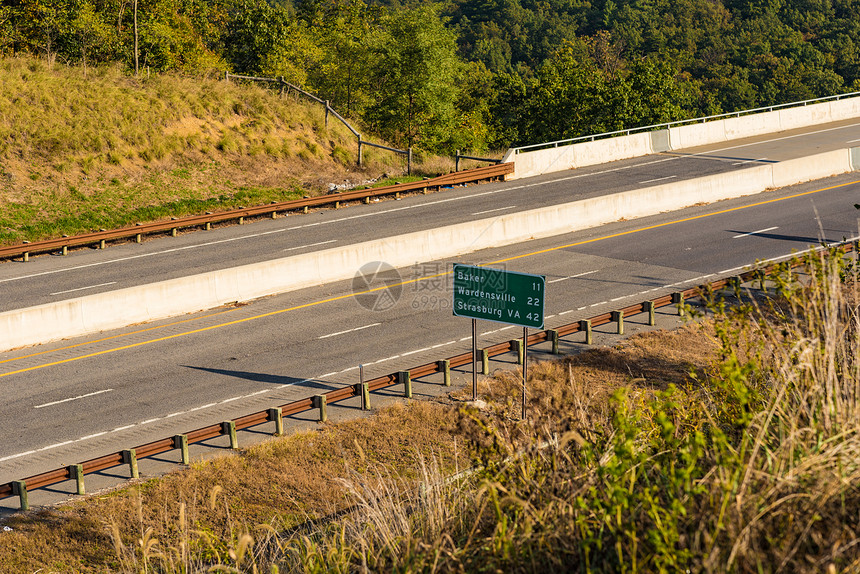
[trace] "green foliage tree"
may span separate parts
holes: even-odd
[[[669,63],[647,58],[639,59],[630,64],[612,59],[610,67],[601,67],[594,51],[595,47],[606,47],[599,37],[598,41],[567,43],[539,70],[525,105],[528,120],[519,136],[527,141],[546,141],[654,124],[681,118],[685,113],[685,104],[689,99],[689,92],[676,78],[676,71]]]
[[[270,55],[278,51],[283,53],[286,49],[285,45],[289,40],[290,34],[287,29],[288,15],[283,7],[271,5],[263,1],[242,2],[235,0],[227,4],[227,13],[223,37],[219,42],[222,46],[224,57],[234,70],[240,73],[254,74],[263,73],[265,67],[272,67],[278,58]],[[266,63],[267,57],[272,59]]]
[[[12,5],[7,4],[0,4],[0,55],[3,55],[13,49],[17,36],[16,29],[14,25],[15,19],[15,12]]]
[[[120,44],[116,29],[105,18],[105,14],[99,11],[97,6],[91,0],[81,0],[73,10],[74,17],[69,23],[69,41],[68,52],[74,57],[79,58],[85,69],[87,65],[93,62],[103,62],[115,58],[119,51]]]
[[[459,92],[455,82],[459,65],[454,34],[445,27],[436,8],[426,6],[389,14],[385,22],[385,32],[381,35],[378,47],[378,64],[373,71],[374,99],[368,107],[366,117],[381,135],[401,146],[413,146],[419,144],[426,150],[441,150],[449,144],[456,121],[455,103]]]
[[[320,93],[325,95],[334,105],[350,114],[362,112],[370,99],[370,79],[379,62],[378,46],[380,45],[384,12],[380,7],[371,5],[362,0],[337,0],[324,5],[318,2],[307,2],[299,5],[299,16],[312,27],[320,45],[319,59],[309,72],[311,82]]]

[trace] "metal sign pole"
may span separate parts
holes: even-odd
[[[528,327],[523,327],[523,359],[522,382],[522,419],[525,420],[526,416],[526,389],[528,357],[528,349],[527,345],[528,333]]]
[[[472,366],[472,400],[477,401],[477,362],[478,358],[477,349],[477,320],[473,318],[472,321],[472,359],[473,357]]]
[[[366,396],[364,390],[364,367],[362,363],[359,366],[360,373],[360,377],[361,399],[362,410],[368,410],[366,402]]]

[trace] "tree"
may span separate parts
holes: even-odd
[[[455,35],[443,25],[437,8],[424,6],[394,13],[386,18],[385,32],[380,39],[378,64],[373,73],[374,102],[368,107],[366,116],[380,134],[401,146],[413,146],[419,143],[424,149],[436,151],[445,147],[455,126],[455,106],[459,92],[455,83],[457,69],[460,63],[456,55]]]
[[[70,39],[72,44],[69,48],[70,55],[80,60],[86,73],[87,65],[93,62],[107,61],[116,58],[118,42],[116,31],[104,18],[104,14],[98,12],[96,6],[89,0],[83,0],[75,6],[74,16],[69,25]]]
[[[310,71],[310,81],[317,91],[332,101],[333,105],[351,114],[362,112],[369,101],[371,71],[378,65],[378,54],[375,49],[379,44],[384,12],[381,8],[367,4],[364,0],[337,0],[325,5],[307,2],[299,5],[299,16],[313,28],[320,49],[318,62]]]
[[[656,124],[678,119],[689,114],[690,90],[678,80],[676,71],[669,63],[650,58],[640,58],[633,62],[613,63],[609,69],[602,69],[594,58],[594,46],[604,44],[581,40],[567,43],[539,71],[529,93],[525,106],[528,123],[520,136],[531,143],[561,139]]]

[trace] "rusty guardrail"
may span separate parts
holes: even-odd
[[[403,384],[405,397],[411,397],[411,380],[443,372],[445,386],[450,385],[449,370],[479,361],[484,375],[489,374],[485,366],[490,358],[519,350],[519,339],[502,342],[480,349],[477,358],[473,358],[471,350],[454,356],[375,378],[364,383],[345,386],[314,397],[309,397],[227,421],[148,443],[126,450],[32,476],[22,480],[0,484],[0,499],[19,495],[21,510],[29,509],[27,491],[77,479],[78,494],[84,494],[83,479],[85,475],[128,464],[131,478],[138,478],[137,459],[180,449],[182,463],[188,463],[188,445],[229,434],[232,448],[237,448],[236,431],[273,421],[277,433],[282,433],[284,417],[318,409],[320,422],[326,420],[326,406],[355,397],[369,396],[369,392]],[[779,264],[775,263],[770,265],[689,288],[598,315],[528,335],[527,346],[548,342],[552,343],[552,353],[557,355],[560,338],[584,331],[589,345],[593,328],[615,322],[619,333],[623,332],[623,319],[642,313],[649,313],[649,325],[654,325],[654,309],[677,304],[681,314],[684,302],[731,285],[762,279],[763,275],[774,270]],[[838,246],[842,252],[857,251],[857,244],[849,242]]]
[[[340,203],[363,201],[367,203],[373,198],[404,193],[426,192],[433,189],[438,190],[442,187],[502,178],[514,171],[514,163],[501,164],[472,169],[414,182],[402,183],[389,186],[349,191],[247,208],[240,208],[227,211],[154,222],[113,230],[105,230],[69,237],[64,237],[10,246],[0,247],[0,259],[21,257],[28,262],[30,254],[60,251],[65,256],[69,248],[95,245],[104,250],[108,242],[133,238],[139,244],[145,235],[168,233],[175,236],[179,229],[201,227],[208,230],[212,224],[235,220],[242,224],[245,218],[269,215],[274,218],[280,213],[333,205],[338,208]]]

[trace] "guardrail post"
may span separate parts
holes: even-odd
[[[458,149],[456,150],[455,163],[455,172],[459,172],[460,154],[460,150]]]
[[[77,464],[69,466],[69,471],[70,477],[75,479],[76,483],[76,490],[77,494],[82,496],[86,494],[85,488],[84,477],[83,464]]]
[[[324,124],[327,129],[328,127],[330,108],[330,104],[329,100],[325,100],[325,122]]]
[[[412,399],[412,389],[411,376],[409,371],[399,371],[398,374],[398,383],[404,384],[404,397]]]
[[[282,409],[280,408],[270,408],[268,411],[269,420],[275,423],[275,430],[274,434],[277,436],[280,436],[284,434],[283,424]]]
[[[233,421],[225,421],[221,423],[222,429],[222,434],[225,434],[229,435],[230,443],[230,448],[234,450],[238,450],[238,442],[236,433],[235,422]]]
[[[437,362],[439,371],[443,373],[443,385],[447,387],[451,387],[450,364],[450,360],[441,360]]]
[[[61,252],[63,256],[67,256],[68,254],[68,246],[63,246]]]
[[[587,319],[580,321],[580,330],[585,332],[585,344],[590,346],[593,342],[593,337],[591,321]]]
[[[28,500],[28,495],[26,487],[25,481],[13,481],[12,486],[13,494],[19,497],[20,510],[24,511],[28,511],[30,508]]]
[[[24,252],[22,258],[24,263],[29,261],[29,252]]]
[[[369,385],[363,382],[357,384],[354,386],[356,394],[361,397],[361,408],[363,411],[367,411],[371,410],[371,406]]]
[[[206,231],[210,231],[211,229],[211,222],[206,222],[205,225],[205,229]]]
[[[480,350],[481,355],[482,369],[482,375],[489,375],[490,370],[489,367],[489,359],[488,352],[485,348]]]
[[[617,323],[617,335],[624,335],[624,315],[623,311],[612,311],[611,315],[612,320]]]
[[[319,409],[319,417],[318,421],[322,423],[327,421],[326,395],[315,395],[313,401],[315,407]]]
[[[124,463],[129,465],[129,467],[131,478],[135,479],[139,478],[139,471],[137,458],[135,449],[122,450],[122,458]]]
[[[173,436],[173,440],[174,448],[180,449],[181,463],[185,465],[189,465],[188,439],[186,434],[181,434]]]
[[[547,331],[552,345],[552,349],[551,353],[554,355],[560,355],[559,342],[559,334],[557,330],[551,329]]]
[[[684,298],[683,293],[678,292],[672,294],[672,303],[678,305],[678,315],[682,317],[684,316]]]
[[[646,301],[644,304],[644,309],[648,314],[648,326],[655,326],[656,324],[655,306],[653,301]]]
[[[240,216],[238,219],[238,225],[243,225],[244,223],[244,217]]]
[[[511,341],[511,346],[513,351],[517,353],[517,364],[522,366],[523,362],[523,345],[522,340],[516,339]]]
[[[136,234],[135,238],[135,242],[139,244],[142,243],[142,234]]]
[[[361,167],[363,162],[363,144],[361,135],[359,135],[358,138],[358,166]]]

